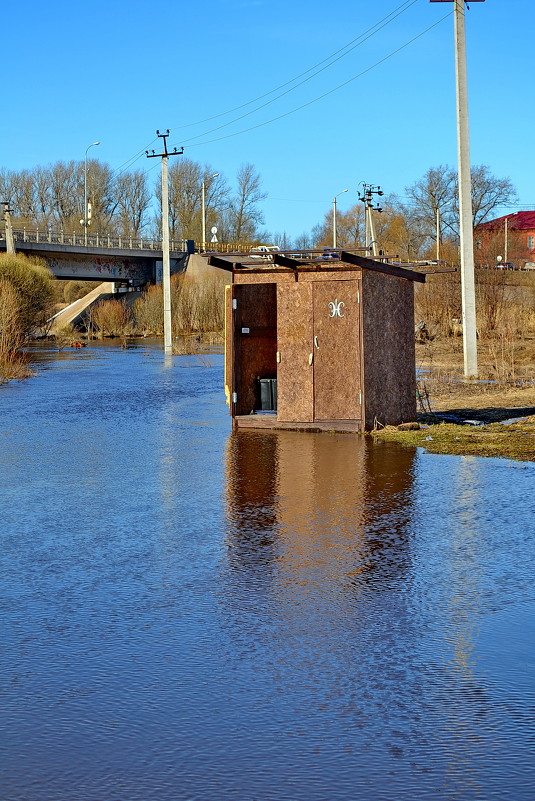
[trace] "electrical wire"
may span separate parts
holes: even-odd
[[[288,86],[322,65],[326,65],[305,80],[270,101],[247,113],[218,127],[186,140],[190,141],[209,134],[234,123],[246,116],[260,110],[314,77],[347,55],[404,13],[419,0],[405,0],[400,5],[376,23],[340,48],[295,77],[255,98],[228,110],[199,121],[180,126],[174,126],[170,130],[177,131],[205,123],[225,116],[255,103]],[[111,173],[117,177],[127,170],[138,160],[143,156],[145,151],[156,141],[156,137],[144,148],[125,161]]]
[[[111,176],[115,175],[117,172],[117,177],[124,172],[138,160],[152,144],[156,141],[158,137],[156,137],[147,144],[143,149],[139,151],[126,161],[114,170],[112,171]]]
[[[297,81],[297,84],[276,97],[255,109],[218,127],[199,135],[206,135],[238,121],[282,97],[308,81],[334,64],[356,49],[405,12],[419,0],[407,0],[372,26],[336,51],[293,78],[255,98],[231,109],[202,120],[173,128],[176,131],[202,124],[227,115],[253,104]],[[298,80],[319,67],[322,67],[308,77],[301,81]]]
[[[265,121],[233,133],[211,139],[201,142],[187,145],[188,148],[193,148],[220,141],[246,133],[272,123],[289,116],[321,100],[351,83],[382,64],[413,43],[437,26],[454,13],[450,11],[443,17],[396,49],[385,56],[361,72],[313,99],[297,107],[277,116]],[[209,131],[204,134],[198,136],[208,135]]]

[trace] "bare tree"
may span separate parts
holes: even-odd
[[[281,233],[276,232],[268,237],[271,244],[278,246],[282,250],[288,250],[292,248],[292,241],[285,231]]]
[[[117,210],[118,224],[122,235],[138,237],[143,230],[147,222],[147,214],[151,199],[150,193],[147,184],[146,174],[141,170],[123,173],[116,178],[114,189],[114,194],[117,204]]]
[[[13,210],[13,216],[24,224],[31,224],[35,215],[35,196],[34,185],[32,175],[30,170],[21,170],[20,172],[8,171],[3,171],[2,176],[2,192],[3,196],[1,199],[9,202]]]
[[[458,233],[458,223],[455,219],[455,197],[457,190],[457,173],[448,166],[441,165],[435,168],[430,168],[425,175],[414,184],[405,189],[412,202],[414,221],[423,226],[425,233],[429,239],[435,238],[436,233],[437,210],[439,214],[441,230],[448,231],[450,235]]]
[[[429,169],[425,175],[414,184],[405,190],[411,199],[414,221],[422,225],[428,238],[433,240],[436,236],[436,228],[437,210],[439,214],[441,232],[457,241],[459,237],[458,182],[457,171],[447,166],[442,165]],[[488,167],[482,165],[472,167],[472,206],[474,227],[489,218],[492,212],[499,206],[513,201],[516,197],[516,190],[508,178],[497,178],[491,174]]]
[[[179,158],[169,167],[169,221],[171,236],[175,238],[194,238],[194,230],[196,219],[200,213],[201,198],[202,168],[198,163],[186,158]],[[161,201],[161,187],[159,181],[156,186],[156,195]]]
[[[206,164],[203,169],[203,178],[205,185],[205,202],[206,224],[208,232],[215,225],[218,229],[222,229],[224,222],[224,218],[229,205],[229,198],[230,190],[225,177],[221,174],[216,174],[214,169],[211,165]],[[202,224],[199,219],[199,231],[195,233],[195,238],[201,238],[202,232]]]
[[[337,212],[337,246],[343,248],[355,248],[363,245],[365,236],[364,225],[364,206],[360,203],[353,205],[346,213]],[[315,246],[332,246],[333,240],[333,214],[331,208],[325,215],[323,222],[316,225],[312,230],[311,238]]]
[[[229,238],[237,242],[243,240],[254,240],[258,226],[264,222],[264,215],[258,204],[267,197],[267,193],[263,192],[261,188],[261,178],[252,164],[243,164],[239,169],[237,175],[237,190],[230,203],[228,218]]]
[[[84,183],[83,166],[78,162],[58,162],[51,167],[49,173],[51,201],[51,210],[54,216],[54,221],[59,227],[71,230],[78,228],[80,219],[83,215],[83,187]]]
[[[474,227],[490,218],[493,211],[499,207],[517,200],[517,192],[511,181],[507,178],[498,178],[492,175],[488,167],[484,165],[472,167],[471,173],[472,187],[472,201],[473,223]],[[458,194],[456,190],[455,195],[455,207],[457,212]]]
[[[113,175],[110,166],[92,158],[87,163],[87,189],[88,199],[92,205],[92,230],[110,234],[114,229],[113,219],[118,205],[114,186]]]
[[[295,242],[295,246],[296,250],[304,250],[313,248],[313,242],[312,235],[306,232],[304,232],[296,238]]]

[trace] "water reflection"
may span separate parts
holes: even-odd
[[[304,593],[326,583],[336,592],[356,589],[364,583],[383,587],[410,567],[410,537],[413,496],[414,450],[376,445],[360,436],[312,434],[279,431],[271,432],[252,432],[236,431],[230,434],[227,451],[227,487],[228,543],[231,550],[230,567],[238,570],[261,557],[262,563],[277,562],[277,582],[290,590],[298,587]]]
[[[350,787],[359,771],[358,766],[366,752],[373,773],[385,759],[395,777],[394,766],[418,738],[419,714],[416,710],[422,681],[417,666],[419,615],[412,602],[412,556],[415,450],[380,446],[360,436],[279,432],[262,433],[237,431],[230,435],[227,452],[227,534],[228,558],[222,579],[221,610],[232,653],[240,652],[256,676],[261,676],[289,710],[282,725],[282,737],[303,738],[303,757],[314,775],[314,762],[342,761],[337,781]]]
[[[9,759],[0,768],[5,799],[71,801],[73,796],[108,801],[176,801],[180,799],[261,799],[265,801],[378,801],[532,799],[535,734],[533,696],[533,466],[498,460],[427,455],[351,435],[231,432],[222,392],[222,358],[209,365],[178,356],[169,370],[160,351],[112,349],[104,345],[51,358],[35,380],[1,388],[0,483],[3,493],[0,559],[4,581],[3,635],[5,732],[9,732]]]

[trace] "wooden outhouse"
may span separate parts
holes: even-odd
[[[339,259],[321,260],[303,257],[297,259],[276,253],[270,262],[241,257],[209,257],[211,265],[232,271],[232,284],[227,288],[225,386],[234,426],[252,428],[289,428],[313,430],[364,431],[378,425],[398,424],[414,420],[416,413],[416,389],[414,333],[414,281],[425,282],[425,274],[342,251]]]

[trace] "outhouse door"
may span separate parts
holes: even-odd
[[[278,419],[282,421],[322,421],[346,419],[361,419],[360,297],[359,280],[320,280],[299,282],[295,284],[279,284],[277,289]]]
[[[329,280],[313,282],[314,408],[314,419],[319,421],[361,418],[361,382],[360,325],[360,293],[358,280]]]

